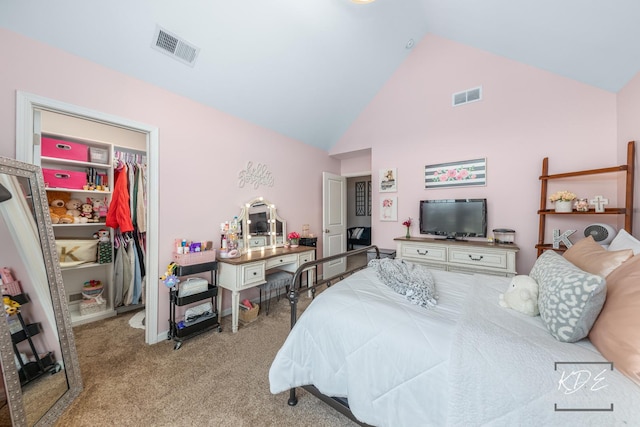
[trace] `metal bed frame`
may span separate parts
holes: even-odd
[[[300,294],[305,292],[310,293],[312,298],[315,298],[316,291],[319,287],[324,286],[329,287],[355,272],[366,268],[368,261],[362,265],[357,265],[340,274],[327,279],[318,280],[316,275],[316,283],[308,283],[303,289],[302,282],[303,273],[322,264],[343,258],[345,258],[345,262],[348,257],[363,254],[367,255],[370,251],[375,250],[376,255],[375,259],[380,259],[380,252],[376,244],[365,247],[301,264],[294,274],[291,286],[287,296],[290,303],[291,317],[291,329],[295,326],[298,317],[297,306]],[[353,421],[362,426],[370,426],[357,420],[350,410],[348,404],[348,400],[344,398],[327,396],[323,394],[313,385],[306,385],[301,387]],[[291,406],[295,406],[298,402],[296,395],[296,388],[291,388],[288,403]]]

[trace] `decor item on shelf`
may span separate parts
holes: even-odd
[[[410,238],[410,227],[412,223],[412,219],[410,217],[401,224],[406,227],[406,233],[405,237],[408,238]]]
[[[590,203],[594,205],[595,209],[595,213],[596,212],[600,213],[605,212],[605,205],[609,204],[609,200],[605,198],[601,195],[596,195],[592,200],[591,198]]]
[[[576,230],[568,230],[561,234],[559,229],[553,229],[553,249],[560,249],[560,243],[562,243],[567,247],[565,248],[569,248],[573,245],[568,237],[572,234],[576,232]]]
[[[299,246],[299,240],[300,236],[298,232],[292,231],[294,232],[290,232],[287,237],[288,237],[290,244],[291,247],[294,248]]]
[[[576,199],[574,206],[577,212],[588,212],[589,210],[589,203],[587,198],[579,198],[581,199]]]
[[[573,208],[573,200],[577,199],[577,194],[564,190],[562,191],[558,191],[552,194],[549,198],[550,202],[555,203],[555,211],[564,213],[567,212],[572,212]]]

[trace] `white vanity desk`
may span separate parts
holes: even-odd
[[[218,286],[232,292],[231,306],[232,310],[232,332],[238,332],[238,317],[240,297],[240,291],[248,289],[264,284],[267,270],[276,268],[282,270],[295,272],[298,267],[304,263],[315,259],[315,247],[300,246],[296,248],[270,247],[254,249],[238,258],[218,258]],[[307,283],[313,283],[315,270],[310,268],[307,272]],[[218,313],[221,313],[223,295],[219,292],[217,300]]]

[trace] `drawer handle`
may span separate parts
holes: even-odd
[[[481,254],[478,258],[474,258],[470,253],[468,256],[471,260],[476,261],[480,261],[484,258],[483,257]]]
[[[418,249],[416,249],[417,253],[420,255],[427,255],[429,251],[427,250],[423,251],[425,252],[423,253]]]
[[[254,277],[256,274],[257,276],[257,272],[253,272]]]
[[[70,145],[58,143],[57,145],[56,143],[56,147],[57,149],[66,150],[71,150],[71,146]]]

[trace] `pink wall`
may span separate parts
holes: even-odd
[[[636,168],[635,191],[634,199],[636,207],[640,205],[640,186],[638,176],[638,171],[640,155],[637,153],[640,149],[640,72],[618,93],[617,100],[618,124],[618,154],[619,162],[626,162],[626,149],[628,141],[636,141],[636,155],[635,162]],[[634,236],[640,239],[640,214],[637,208],[634,211]]]
[[[159,246],[161,275],[171,258],[173,238],[218,240],[220,222],[231,219],[249,199],[262,196],[276,204],[280,215],[288,221],[288,229],[300,231],[302,224],[309,224],[316,235],[321,230],[321,171],[339,173],[340,161],[328,157],[327,153],[185,98],[0,28],[0,55],[5,65],[0,68],[0,155],[15,158],[15,92],[19,90],[158,127],[160,136],[159,171],[160,179]],[[248,161],[266,164],[275,179],[274,187],[238,188],[238,173],[245,168]],[[151,283],[159,291],[159,331],[167,330],[168,293],[162,284]],[[246,297],[257,295],[257,290],[247,291]],[[225,296],[227,306],[230,295]]]
[[[508,227],[516,230],[516,242],[521,250],[518,256],[518,271],[526,275],[535,261],[537,236],[541,165],[543,157],[549,157],[551,173],[611,166],[618,163],[616,128],[616,95],[511,60],[431,35],[427,34],[330,153],[339,154],[371,147],[372,181],[377,182],[379,168],[398,168],[398,222],[380,222],[378,207],[379,193],[373,192],[373,243],[385,248],[396,247],[392,239],[403,234],[402,221],[408,217],[418,218],[418,200],[429,199],[487,197],[489,234],[493,228]],[[424,165],[487,157],[487,186],[424,190]],[[483,100],[454,108],[451,99],[453,93],[477,87],[483,87]],[[570,183],[567,188],[593,197],[595,182],[583,188]],[[576,224],[562,224],[557,228],[566,229]],[[418,235],[417,220],[411,234]],[[612,199],[616,197],[614,185],[612,194],[604,193]]]

